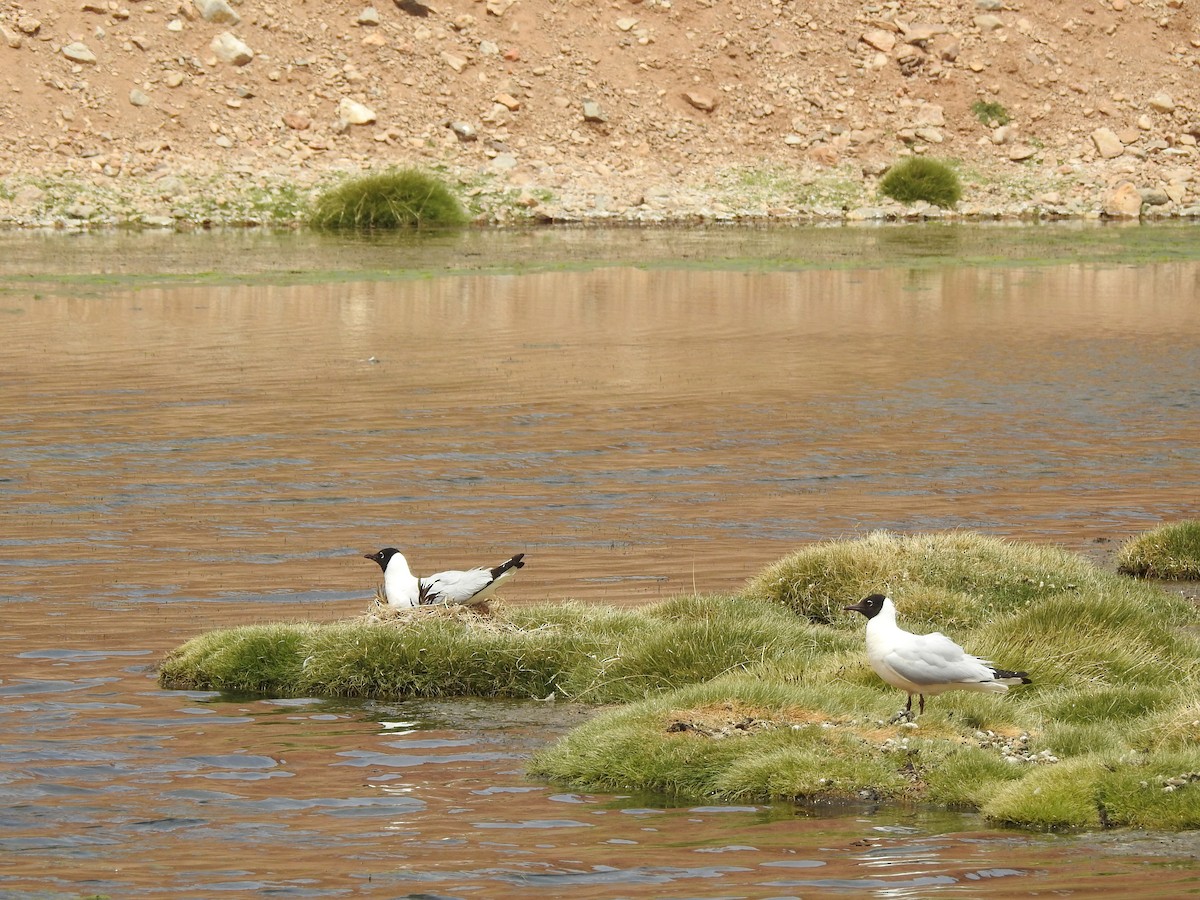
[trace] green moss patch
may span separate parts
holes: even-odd
[[[963,532],[906,536],[887,533],[812,545],[764,569],[736,596],[684,596],[632,610],[565,602],[512,607],[496,603],[489,617],[457,608],[387,611],[341,623],[252,626],[203,634],[167,656],[160,675],[165,687],[389,699],[460,695],[542,699],[552,696],[612,706],[533,757],[530,773],[580,790],[656,792],[687,800],[710,798],[755,802],[782,799],[813,803],[920,802],[981,811],[994,821],[1035,829],[1131,826],[1166,829],[1200,828],[1200,647],[1193,604],[1150,583],[1119,576],[1070,553]],[[1034,682],[1003,695],[956,692],[932,697],[917,723],[890,724],[905,695],[881,682],[866,664],[862,620],[841,607],[877,590],[896,600],[902,626],[914,631],[940,630],[1001,666],[1028,670]]]

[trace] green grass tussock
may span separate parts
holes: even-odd
[[[1006,541],[969,532],[905,535],[877,532],[855,540],[817,543],[764,568],[738,595],[681,596],[632,610],[565,602],[511,607],[496,602],[490,617],[457,608],[431,608],[336,623],[250,626],[201,635],[171,653],[160,668],[163,686],[298,696],[345,696],[393,699],[468,695],[540,700],[549,696],[613,706],[533,756],[530,774],[582,790],[656,792],[677,797],[855,803],[884,800],[932,803],[977,810],[995,821],[1035,829],[1129,826],[1172,829],[1200,827],[1200,641],[1194,604],[1151,583],[1121,576],[1061,550]],[[957,692],[934,697],[915,725],[890,724],[905,695],[881,682],[866,664],[862,618],[842,608],[877,590],[896,599],[902,626],[914,631],[942,630],[974,652],[1007,667],[1028,670],[1034,682],[1003,695]]]
[[[981,810],[998,821],[1035,829],[1101,827],[1116,821],[1099,791],[1143,753],[1148,760],[1179,749],[1200,734],[1200,706],[1195,703],[1200,644],[1188,628],[1196,622],[1195,609],[1186,600],[1106,571],[1073,554],[965,533],[905,536],[877,533],[855,541],[823,543],[792,554],[751,579],[743,595],[800,615],[817,641],[804,661],[772,655],[744,669],[603,714],[589,727],[537,755],[532,772],[586,790],[644,789],[743,800],[791,799],[856,801],[860,797],[922,801]],[[903,625],[917,631],[939,627],[979,654],[1031,671],[1035,683],[1002,695],[957,693],[937,697],[915,731],[885,724],[903,698],[872,674],[864,659],[861,621],[841,609],[847,603],[880,588],[898,598]],[[1168,828],[1188,819],[1175,797],[1164,802],[1135,814],[1130,806],[1120,820]],[[669,608],[692,616],[713,615],[690,597]],[[684,754],[694,771],[680,774]]]
[[[306,680],[303,669],[304,647],[316,631],[316,626],[305,624],[267,624],[205,633],[191,640],[167,656],[160,668],[160,682],[167,687],[194,687],[203,684],[203,689],[235,692],[262,693],[277,693],[281,686],[302,685]],[[202,670],[205,675],[197,682],[192,682],[191,673]]]
[[[1103,725],[1110,734],[1115,723],[1132,721],[1170,705],[1174,698],[1174,690],[1165,684],[1157,686],[1130,684],[1126,685],[1086,685],[1075,689],[1052,692],[1046,698],[1039,698],[1038,705],[1048,720],[1060,725],[1081,725],[1096,724]]]
[[[880,193],[901,203],[908,204],[923,201],[942,208],[953,207],[962,198],[962,189],[960,181],[952,168],[944,163],[923,157],[914,156],[905,159],[890,168],[879,184]]]
[[[1074,828],[1099,828],[1103,823],[1096,801],[1099,786],[1109,761],[1099,756],[1088,756],[1076,759],[1065,760],[1055,765],[1042,767],[1002,786],[981,807],[986,817],[999,823],[1046,831]]]
[[[832,749],[820,716],[811,713],[815,689],[769,683],[743,673],[659,695],[603,713],[534,756],[530,771],[534,775],[592,790],[647,790],[678,797],[709,798],[858,799],[859,790],[886,791],[888,796],[899,797],[905,782],[870,754],[863,754],[855,737],[847,732],[836,734],[837,752]],[[847,692],[836,686],[823,695],[826,702],[837,695],[845,699]]]
[[[845,647],[846,637],[811,625],[766,602],[737,596],[670,600],[641,610],[618,610],[574,604],[550,604],[502,609],[491,619],[439,610],[422,610],[385,624],[358,620],[323,626],[270,626],[268,635],[258,626],[213,632],[189,642],[164,660],[160,680],[167,687],[387,699],[468,695],[538,700],[553,693],[564,698],[599,703],[624,702],[765,663],[799,669],[834,646]]]
[[[1080,757],[1103,752],[1132,749],[1125,736],[1116,730],[1111,723],[1092,719],[1083,723],[1049,721],[1035,742],[1034,748],[1048,752],[1060,758]]]
[[[1055,548],[1016,543],[969,532],[904,535],[881,531],[855,540],[822,542],[803,549],[765,568],[746,585],[745,594],[785,605],[799,615],[816,622],[858,629],[862,621],[845,613],[842,607],[878,590],[889,594],[896,602],[910,631],[933,626],[948,633],[976,626],[1039,598],[1056,596],[1065,591],[1091,592],[1122,583],[1122,579],[1105,573],[1082,558]]]
[[[973,647],[982,655],[998,655],[1001,648],[1008,657],[1019,646],[1022,658],[1036,667],[1038,691],[1054,686],[1090,687],[1104,685],[1122,688],[1132,685],[1169,686],[1197,675],[1196,639],[1179,629],[1195,614],[1187,602],[1153,590],[1101,595],[1061,595],[1040,599],[979,629]]]
[[[1143,719],[1137,732],[1129,737],[1133,747],[1149,752],[1177,750],[1200,747],[1200,697],[1193,693],[1177,699],[1173,705],[1163,707]]]
[[[786,649],[779,638],[763,631],[757,622],[745,622],[734,630],[708,621],[672,623],[639,635],[639,639],[628,642],[592,666],[578,672],[586,677],[586,682],[573,681],[574,693],[579,696],[600,695],[609,700],[627,701],[746,668],[764,655],[777,655]]]
[[[466,224],[467,216],[456,196],[444,182],[435,176],[412,169],[404,169],[352,178],[322,193],[315,203],[308,221],[313,227],[326,230],[351,229],[382,229],[450,227]]]
[[[635,635],[628,635],[594,664],[577,667],[564,685],[568,695],[580,698],[592,698],[606,702],[626,702],[730,673],[740,672],[766,665],[799,673],[843,641],[842,636],[798,619],[774,605],[753,599],[718,596],[677,598],[647,607],[641,615],[645,627]]]
[[[1118,571],[1126,574],[1150,578],[1182,580],[1200,580],[1200,520],[1190,520],[1160,526],[1135,537],[1124,544],[1118,554]]]
[[[964,745],[955,746],[947,742],[935,752],[927,752],[923,770],[924,796],[927,801],[950,807],[977,810],[1005,784],[1019,780],[1027,774],[1028,764],[1010,762],[1008,758],[989,749]]]
[[[714,793],[720,796],[748,796],[796,800],[810,802],[825,800],[842,802],[872,798],[901,799],[910,793],[910,783],[902,771],[885,759],[872,755],[862,755],[857,737],[847,734],[826,735],[820,725],[806,725],[771,732],[758,740],[761,745],[734,757],[724,771],[713,780]]]
[[[1023,779],[1007,784],[982,806],[984,814],[996,821],[1042,830],[1130,827],[1169,830],[1185,830],[1200,827],[1200,747],[1188,750],[1150,756],[1135,754],[1093,754],[1039,769]]]
[[[557,680],[573,657],[592,648],[568,635],[554,633],[549,629],[507,632],[473,628],[461,622],[436,618],[416,628],[372,627],[352,623],[323,629],[309,645],[306,672],[309,688],[305,693],[387,699],[460,696],[541,698],[555,692]]]
[[[503,608],[501,618],[516,628],[527,630],[551,628],[559,628],[574,632],[585,632],[599,641],[617,640],[641,632],[645,626],[644,617],[634,610],[584,604],[572,601],[557,603],[543,603]]]
[[[1129,764],[1106,773],[1099,785],[1097,801],[1106,827],[1127,827],[1179,831],[1200,828],[1200,748],[1194,748],[1132,760]]]

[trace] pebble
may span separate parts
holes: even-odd
[[[1113,159],[1124,154],[1125,150],[1124,143],[1117,134],[1107,127],[1101,127],[1092,132],[1091,137],[1097,152],[1102,159]]]
[[[682,95],[684,100],[693,107],[701,111],[710,112],[716,109],[717,105],[717,100],[716,95],[709,91],[703,90],[686,90]]]
[[[211,39],[210,48],[213,53],[220,61],[241,67],[249,64],[253,59],[254,53],[246,44],[230,32],[224,32]]]
[[[1134,184],[1128,181],[1122,181],[1110,190],[1105,196],[1103,206],[1104,217],[1126,219],[1139,217],[1143,203],[1143,197]]]
[[[97,62],[97,58],[87,45],[81,42],[76,41],[68,44],[62,47],[62,54],[67,58],[75,62],[85,64],[93,64]]]
[[[589,99],[585,99],[582,104],[582,111],[583,117],[586,122],[601,123],[606,120],[600,104],[595,101]]]
[[[240,23],[242,17],[224,0],[192,0],[194,6],[203,20],[209,23],[235,25]]]
[[[349,125],[363,125],[375,122],[377,117],[374,110],[359,102],[348,98],[343,98],[340,102],[338,108],[338,115],[340,121]]]

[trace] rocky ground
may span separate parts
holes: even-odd
[[[351,173],[399,165],[443,172],[484,223],[520,220],[649,222],[847,220],[940,215],[967,217],[1199,217],[1200,208],[1200,11],[1195,0],[890,0],[742,0],[278,0],[0,0],[0,223],[70,228],[123,223],[164,226],[296,222],[316,191]],[[953,211],[901,207],[877,195],[878,178],[897,158],[918,152],[954,163],[964,181],[964,198]]]

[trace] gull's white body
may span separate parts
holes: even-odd
[[[384,579],[384,593],[389,605],[396,607],[414,607],[419,605],[420,589],[419,579],[412,574],[405,558],[402,554],[398,553],[391,557],[383,571]]]
[[[939,632],[921,635],[906,631],[898,626],[893,601],[881,595],[873,595],[856,606],[846,607],[868,616],[866,631],[866,648],[869,665],[885,682],[908,693],[910,710],[913,695],[920,696],[923,711],[924,698],[953,690],[964,690],[1003,693],[1013,684],[1030,683],[1026,673],[998,669],[989,661],[969,654],[958,644]]]
[[[515,574],[516,570],[523,567],[523,554],[518,554],[498,566],[491,568],[477,567],[466,571],[450,570],[422,578],[413,575],[403,554],[392,547],[365,556],[378,562],[384,573],[384,592],[389,605],[400,608],[436,604],[448,604],[475,605],[485,600],[495,592],[501,582]]]

